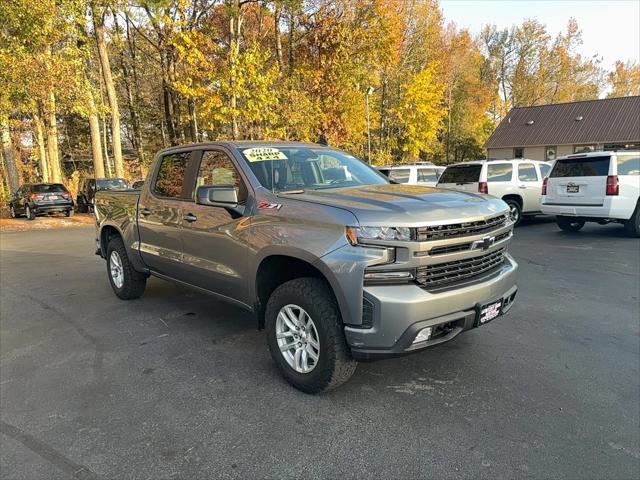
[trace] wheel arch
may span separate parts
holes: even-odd
[[[252,295],[255,300],[254,310],[257,316],[259,328],[263,328],[265,307],[269,297],[278,286],[286,282],[297,278],[308,277],[319,278],[327,282],[333,293],[343,318],[346,310],[344,297],[338,287],[338,283],[331,273],[321,262],[316,262],[317,258],[307,252],[291,252],[289,248],[287,252],[274,251],[264,255],[256,263],[255,280],[253,286],[254,290]]]
[[[518,194],[515,194],[512,193],[504,195],[501,198],[503,201],[512,200],[516,201],[520,206],[521,209],[523,209],[523,205],[524,205],[522,196]]]

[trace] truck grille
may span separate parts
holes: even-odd
[[[444,255],[442,254],[452,253],[470,250],[472,245],[472,241],[467,243],[457,244],[438,247],[433,248],[427,253],[431,256]],[[507,238],[511,235],[511,231],[508,231],[495,236],[495,244]]]
[[[504,261],[504,256],[507,248],[505,247],[484,255],[467,259],[419,267],[418,266],[416,279],[418,284],[423,288],[428,290],[443,287],[489,273],[501,266]]]
[[[420,227],[416,228],[416,241],[423,241],[434,240],[472,235],[499,228],[503,226],[507,223],[508,217],[507,213],[492,218],[471,222],[443,225]]]

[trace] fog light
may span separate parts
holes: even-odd
[[[432,327],[428,327],[419,331],[414,340],[412,343],[417,343],[429,340],[431,338],[433,330]]]

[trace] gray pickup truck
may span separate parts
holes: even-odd
[[[408,354],[452,339],[460,333],[486,323],[510,310],[516,295],[516,263],[507,252],[514,226],[505,202],[487,195],[396,184],[348,153],[324,146],[293,142],[215,142],[182,146],[160,151],[141,191],[100,191],[96,195],[97,253],[107,261],[108,278],[116,295],[124,300],[142,296],[149,274],[190,286],[255,313],[260,327],[265,329],[271,356],[286,380],[302,391],[316,393],[336,387],[353,375],[357,362]]]

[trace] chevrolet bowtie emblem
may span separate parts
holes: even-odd
[[[491,237],[487,236],[482,239],[483,240],[474,241],[471,246],[471,250],[478,249],[486,250],[488,249],[495,244],[495,237]]]

